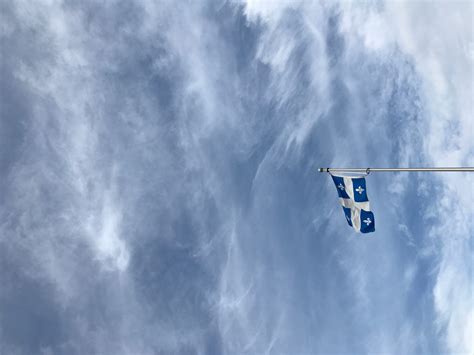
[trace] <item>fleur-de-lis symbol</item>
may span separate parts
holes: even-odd
[[[360,194],[362,194],[363,191],[366,191],[360,186],[354,191],[356,191]]]
[[[365,222],[368,227],[372,222],[370,218],[368,216],[364,221],[363,219],[364,224]]]
[[[343,186],[341,182],[337,187],[342,191],[345,189],[344,186],[344,184]]]

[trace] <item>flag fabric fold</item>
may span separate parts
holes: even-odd
[[[371,211],[366,188],[366,182],[365,178],[361,176],[357,177],[341,176],[331,175],[337,189],[340,202],[342,206],[346,220],[350,226],[354,228],[357,232],[366,233],[375,232],[375,222],[374,215]]]

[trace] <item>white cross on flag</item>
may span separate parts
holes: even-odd
[[[339,176],[331,175],[336,187],[341,204],[348,224],[358,232],[365,233],[375,232],[375,222],[373,213],[371,211],[366,189],[366,182],[364,177],[357,177]]]

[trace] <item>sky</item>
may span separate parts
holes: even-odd
[[[330,177],[315,170],[320,167],[474,166],[473,90],[474,76],[474,7],[472,2],[280,1],[118,1],[0,0],[0,353],[7,354],[470,354],[474,353],[473,248],[473,177],[467,173],[372,173],[367,178],[368,194],[376,220],[376,233],[358,235],[347,225]]]

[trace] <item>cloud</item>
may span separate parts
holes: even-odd
[[[427,161],[460,163],[471,161],[470,125],[469,82],[462,69],[452,69],[451,61],[472,72],[469,50],[472,40],[454,19],[448,19],[464,35],[453,39],[449,23],[436,41],[430,35],[441,22],[433,18],[418,28],[420,7],[394,4],[381,5],[262,2],[208,4],[195,2],[71,3],[48,1],[32,4],[19,1],[2,10],[1,45],[7,55],[2,67],[2,101],[9,102],[0,128],[15,135],[2,155],[1,259],[0,330],[3,351],[21,353],[240,353],[357,352],[429,353],[465,349],[472,320],[469,266],[469,197],[457,188],[465,177],[392,177],[387,195],[387,177],[372,175],[369,194],[376,210],[378,235],[360,240],[346,228],[328,180],[314,172],[319,165],[420,164]],[[441,210],[451,210],[456,229],[441,222]],[[447,11],[430,5],[434,17]],[[462,4],[451,16],[463,18]],[[444,334],[445,345],[438,341],[438,333]]]
[[[438,166],[472,166],[474,160],[472,138],[474,132],[472,121],[473,106],[472,102],[473,88],[472,78],[473,68],[472,45],[473,41],[472,20],[472,5],[466,2],[426,4],[422,3],[413,4],[388,2],[381,10],[373,9],[369,12],[368,18],[365,10],[346,11],[347,32],[357,31],[363,39],[367,49],[378,52],[391,50],[396,46],[412,60],[421,79],[423,110],[426,117],[423,129],[423,151],[427,159],[426,164]],[[445,174],[439,177],[443,185],[443,191],[437,198],[441,208],[436,212],[438,221],[432,229],[430,235],[438,240],[441,249],[439,253],[440,260],[439,271],[433,292],[440,327],[447,325],[446,342],[450,352],[470,352],[473,346],[471,336],[464,330],[472,328],[472,265],[471,254],[472,216],[469,206],[472,189],[467,193],[464,187],[472,184],[472,178],[467,174]],[[452,283],[452,277],[455,272],[460,278],[459,282]],[[451,218],[447,220],[443,217],[448,209]],[[447,299],[453,300],[448,306]]]
[[[333,7],[339,15],[339,32],[343,40],[345,50],[353,58],[347,58],[344,64],[350,67],[359,60],[370,62],[367,55],[374,55],[378,63],[398,72],[400,82],[400,72],[407,72],[406,78],[399,90],[413,90],[407,100],[415,100],[414,105],[407,101],[406,112],[399,98],[396,104],[405,117],[396,117],[406,129],[401,128],[397,153],[402,164],[447,165],[459,166],[472,164],[472,102],[472,54],[469,49],[472,45],[471,17],[472,11],[466,10],[465,3],[448,4],[442,3],[431,5],[425,4],[389,3],[377,5],[344,3]],[[469,176],[460,175],[426,178],[432,186],[441,183],[443,192],[434,201],[450,201],[443,209],[435,212],[437,223],[431,228],[427,228],[428,240],[422,243],[431,244],[434,237],[442,251],[432,250],[435,258],[439,258],[439,272],[433,289],[434,306],[437,311],[439,326],[448,325],[445,337],[446,345],[450,351],[469,351],[472,345],[465,329],[469,329],[471,323],[472,297],[471,263],[469,259],[471,219],[466,211],[470,210],[469,194],[456,186],[469,186]],[[288,32],[283,19],[291,13],[304,13],[304,16],[318,23],[317,16],[312,11],[316,6],[304,4],[273,6],[272,4],[247,2],[246,13],[251,20],[260,19],[267,25],[269,33],[273,27],[286,32],[282,35],[268,37],[275,41],[282,40],[268,57],[279,62],[291,56],[287,53],[297,46],[286,38]],[[344,85],[353,93],[370,88],[370,84],[361,86],[356,73],[344,72],[343,67],[338,66]],[[284,67],[287,72],[280,75],[285,88],[291,88],[291,80],[285,75],[292,70],[286,59],[284,65],[275,65],[275,72],[280,73]],[[461,276],[462,287],[458,290],[448,281],[453,267]],[[455,216],[453,221],[442,222],[446,209]],[[357,117],[360,110],[356,102],[348,104]],[[376,96],[370,98],[379,104],[378,110],[383,109],[380,99],[384,97]],[[408,177],[395,177],[401,184],[406,186]],[[383,118],[380,113],[364,110],[374,117]],[[362,292],[364,283],[356,279],[355,283]],[[381,86],[390,95],[394,95],[393,89]],[[447,304],[448,295],[455,295],[455,300]],[[405,188],[397,192],[406,197],[408,192]],[[454,238],[446,238],[448,229],[453,232]],[[320,9],[314,12],[329,14],[328,9]],[[327,47],[317,53],[324,58]],[[347,165],[346,161],[338,160],[339,165]],[[386,78],[390,79],[390,72],[386,72]],[[371,66],[376,68],[377,64],[372,61]],[[431,215],[427,219],[427,223],[431,223]],[[414,117],[414,121],[408,121],[410,116]],[[398,200],[398,204],[404,204],[403,200]],[[454,219],[457,226],[453,231]]]

